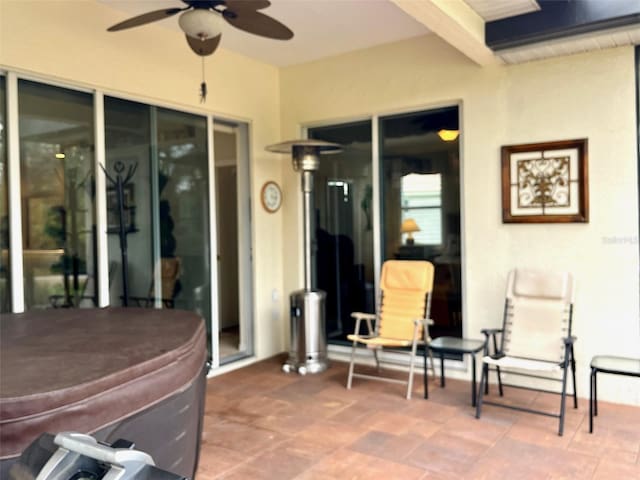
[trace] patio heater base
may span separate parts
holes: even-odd
[[[282,368],[285,373],[296,372],[301,375],[319,373],[328,368],[327,350],[325,330],[325,306],[326,292],[319,290],[301,290],[293,292],[290,296],[290,316],[291,324],[289,357]]]

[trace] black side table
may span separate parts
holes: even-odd
[[[434,352],[438,354],[440,359],[441,375],[441,387],[445,387],[444,362],[444,357],[446,353],[461,355],[470,354],[472,361],[472,383],[471,390],[472,406],[476,406],[476,362],[475,355],[485,347],[485,341],[444,336],[434,339],[429,344],[429,348]]]
[[[599,372],[617,375],[640,377],[640,359],[629,358],[613,356],[594,356],[591,362],[589,418],[589,433],[593,433],[593,417],[598,415],[597,404],[597,373]]]

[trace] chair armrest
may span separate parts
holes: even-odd
[[[414,324],[421,324],[424,326],[429,326],[434,325],[434,321],[432,319],[424,318],[422,319],[414,319]]]
[[[484,355],[489,355],[489,338],[493,339],[492,340],[493,348],[494,352],[493,355],[496,356],[501,354],[500,350],[498,346],[496,334],[503,333],[503,328],[482,328],[481,333],[485,335],[485,340]]]
[[[377,315],[375,314],[359,312],[353,312],[350,316],[356,320],[354,332],[355,336],[360,334],[360,324],[362,320],[366,321],[368,331],[368,335],[370,336],[374,335],[374,330],[371,322],[377,320]]]
[[[427,318],[413,320],[414,326],[414,341],[415,339],[420,325],[424,326],[423,327],[423,340],[426,346],[431,341],[431,337],[429,333],[429,326],[434,325],[434,320]]]
[[[359,312],[351,312],[351,317],[357,320],[358,318],[363,319],[376,320],[377,318],[376,314],[367,313]]]
[[[577,341],[577,337],[575,336],[571,336],[567,337],[564,337],[563,340],[566,346],[572,345]]]
[[[497,333],[502,333],[503,329],[501,328],[484,328],[480,330],[485,336],[494,335]]]

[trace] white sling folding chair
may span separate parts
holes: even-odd
[[[510,272],[508,277],[504,316],[502,329],[484,329],[483,333],[487,336],[487,346],[492,336],[495,353],[489,356],[486,350],[483,360],[483,371],[479,388],[476,412],[476,418],[480,418],[483,403],[505,407],[559,418],[559,435],[563,434],[567,385],[567,375],[570,367],[572,373],[573,385],[574,408],[577,408],[575,369],[573,346],[576,338],[571,335],[574,286],[572,276],[568,273],[553,273],[535,270],[517,269]],[[559,413],[531,409],[521,406],[490,402],[483,399],[488,383],[489,370],[497,372],[499,393],[502,397],[504,386],[544,391],[561,394]],[[501,375],[507,373],[511,375],[530,377],[561,382],[560,392],[533,388],[528,386],[503,383]],[[495,337],[501,333],[501,343],[499,348]]]

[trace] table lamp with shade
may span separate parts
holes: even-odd
[[[407,218],[402,222],[401,229],[401,234],[407,234],[406,241],[406,245],[413,245],[414,243],[413,233],[421,231],[419,227],[413,218]]]

